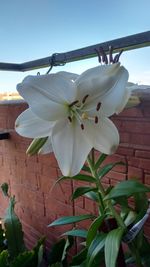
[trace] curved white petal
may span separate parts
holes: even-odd
[[[51,137],[49,137],[46,142],[43,146],[39,151],[38,153],[41,154],[47,154],[53,152],[51,141]]]
[[[120,63],[115,63],[117,64],[107,65],[102,65],[88,70],[84,72],[77,78],[75,82],[77,86],[78,90],[78,99],[79,97],[81,101],[85,95],[89,95],[89,97],[87,100],[87,102],[92,101],[92,99],[97,97],[98,96],[102,96],[112,88],[116,82],[117,78],[117,75],[120,69]]]
[[[75,83],[63,75],[57,73],[55,74],[45,75],[29,76],[24,79],[22,83],[17,85],[17,89],[20,94],[28,103],[33,112],[42,119],[47,120],[54,121],[58,119],[66,117],[68,110],[68,103],[71,103],[76,100],[76,87]]]
[[[103,115],[108,117],[114,114],[114,113],[118,113],[122,111],[126,104],[130,96],[130,89],[129,91],[126,87],[129,74],[128,73],[128,72],[124,67],[120,67],[120,69],[116,77],[116,81],[114,85],[101,99],[101,104],[102,102],[101,108],[100,110]]]
[[[22,136],[32,138],[36,138],[45,137],[51,135],[51,131],[53,126],[54,126],[54,123],[45,121],[36,116],[31,110],[32,109],[28,109],[24,111],[24,112],[20,114],[16,120],[15,124],[15,128],[16,132]]]
[[[119,144],[119,134],[117,129],[113,123],[112,122],[112,121],[107,118],[102,117],[100,118],[99,116],[99,121],[96,125],[93,121],[85,120],[84,129],[85,133],[87,137],[91,143],[92,146],[99,151],[106,154],[113,154],[116,150]]]
[[[70,80],[75,81],[79,76],[79,75],[74,73],[62,71],[58,72],[60,74],[64,77]]]
[[[84,130],[82,130],[80,126],[77,122],[78,121],[73,121],[72,123],[68,123],[68,121],[63,120],[55,125],[52,132],[52,144],[53,150],[59,166],[63,175],[66,176],[73,176],[79,173],[91,149],[92,148],[85,135]]]

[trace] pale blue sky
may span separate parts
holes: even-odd
[[[48,56],[56,52],[64,52],[75,49],[133,34],[148,31],[150,27],[150,1],[148,0],[99,0],[9,0],[0,0],[0,62],[9,62],[20,63]],[[130,76],[130,81],[147,84],[150,84],[150,47],[123,53],[121,60],[122,64],[129,70]],[[43,69],[30,72],[21,73],[17,72],[0,71],[0,92],[7,91],[14,91],[16,86],[23,78],[29,74],[35,74],[39,71],[44,74],[48,69]],[[53,72],[64,70],[80,73],[88,68],[98,65],[97,58],[89,60],[84,60],[67,64],[63,67],[57,67],[53,68]]]

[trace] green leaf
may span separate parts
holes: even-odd
[[[73,246],[74,240],[72,236],[68,236],[66,240],[63,252],[62,257],[62,261],[66,267],[67,264],[67,253],[69,249]]]
[[[69,179],[72,180],[85,181],[86,182],[95,183],[96,179],[95,181],[95,178],[89,175],[82,174],[78,174],[78,175],[72,177],[64,176],[60,177],[56,182],[57,183],[63,180]]]
[[[137,213],[131,210],[130,210],[127,215],[124,221],[125,225],[128,226],[134,222],[135,222],[137,215]]]
[[[37,267],[40,267],[43,259],[44,248],[43,245],[40,245],[38,253],[38,260]]]
[[[90,168],[88,166],[84,165],[83,164],[82,170],[87,172],[91,173]]]
[[[106,165],[99,170],[98,175],[100,179],[103,177],[117,165],[124,165],[124,163],[122,162],[117,162],[115,163],[111,163]]]
[[[7,250],[3,250],[0,254],[0,267],[9,267],[8,261],[9,255]]]
[[[128,181],[123,181],[117,184],[104,199],[107,200],[113,198],[115,198],[125,196],[129,197],[130,196],[136,193],[149,192],[150,190],[150,188],[144,185],[137,181],[133,180],[126,180]]]
[[[87,193],[91,191],[95,191],[98,190],[94,187],[90,187],[87,186],[83,187],[78,187],[74,192],[72,196],[72,200],[73,200],[81,196],[86,194]]]
[[[98,257],[100,262],[100,259],[99,255],[103,250],[105,244],[106,234],[102,233],[100,234],[98,234],[92,242],[88,250],[87,255],[87,267],[93,267],[97,266],[97,259]]]
[[[98,202],[98,198],[96,193],[92,191],[90,191],[86,193],[85,196],[92,200],[96,202]]]
[[[139,221],[145,214],[147,210],[149,205],[148,200],[148,198],[145,192],[143,193],[138,193],[134,194],[134,197],[135,209],[138,214],[136,222],[137,221]]]
[[[11,197],[9,202],[9,206],[7,209],[6,214],[4,218],[4,223],[6,238],[8,242],[8,248],[9,254],[11,259],[15,258],[17,255],[25,250],[25,247],[23,237],[22,226],[19,220],[19,219],[15,213],[14,209],[15,203],[15,198],[13,197]]]
[[[5,197],[6,195],[8,197],[9,196],[8,193],[8,189],[9,187],[7,183],[3,183],[1,186],[2,191]]]
[[[21,253],[16,257],[14,259],[12,263],[11,261],[10,267],[26,267],[33,266],[32,261],[34,256],[34,252],[32,251],[26,251],[22,253]]]
[[[113,230],[108,233],[105,242],[105,259],[106,267],[116,267],[116,262],[120,246],[121,240],[123,234],[123,230],[122,228],[118,228]]]
[[[65,216],[60,218],[56,220],[47,226],[49,227],[54,226],[58,226],[63,225],[70,224],[78,222],[85,220],[94,218],[96,216],[89,214],[85,214],[87,215],[72,216]]]
[[[64,238],[60,240],[53,245],[49,254],[48,258],[49,266],[53,266],[51,265],[54,264],[58,263],[62,261],[62,257],[64,249],[66,242],[66,241]]]
[[[95,170],[97,170],[105,159],[106,159],[107,155],[105,154],[101,154],[95,165]]]
[[[86,243],[86,244],[88,248],[95,237],[99,228],[101,225],[104,219],[104,216],[100,216],[94,220],[90,226],[88,231]]]
[[[85,249],[82,249],[79,253],[74,256],[73,257],[71,264],[71,266],[81,266],[82,263],[86,260],[87,254],[87,248],[83,248]]]
[[[68,231],[62,234],[64,235],[61,236],[67,235],[68,236],[72,236],[86,238],[87,236],[87,230],[75,229]]]

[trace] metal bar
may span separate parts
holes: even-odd
[[[63,53],[58,53],[48,57],[39,59],[37,60],[27,62],[20,64],[14,64],[4,63],[0,63],[0,69],[2,70],[23,71],[27,71],[39,68],[42,68],[50,66],[53,62],[55,67],[56,66],[65,63],[72,62],[85,59],[90,58],[97,56],[95,49],[97,49],[101,46],[107,54],[109,46],[112,46],[114,49],[114,53],[115,53],[123,49],[125,51],[150,46],[150,31],[146,31],[148,32],[145,32],[117,39],[105,42],[90,46],[75,50]]]
[[[21,66],[21,64],[11,63],[6,63],[0,62],[0,70],[7,71],[22,71]]]

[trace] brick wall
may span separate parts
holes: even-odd
[[[67,215],[80,214],[84,214],[92,211],[96,212],[96,207],[88,198],[81,198],[72,203],[70,200],[70,196],[77,184],[70,181],[66,181],[53,187],[56,180],[60,176],[60,172],[58,168],[57,163],[53,155],[47,155],[30,157],[26,156],[25,152],[31,140],[22,137],[15,133],[14,128],[14,124],[16,117],[28,106],[22,102],[12,102],[7,103],[1,103],[0,108],[0,130],[9,130],[10,134],[10,139],[0,141],[0,185],[4,182],[9,182],[10,192],[16,196],[16,210],[22,222],[25,235],[26,242],[29,248],[33,246],[38,238],[43,235],[47,235],[47,245],[52,244],[55,240],[67,227],[47,228],[48,224],[58,217]],[[104,179],[104,184],[114,184],[119,181],[136,177],[145,184],[150,185],[150,98],[145,96],[141,98],[141,103],[138,107],[126,110],[118,116],[112,118],[119,130],[121,138],[121,142],[116,154],[106,159],[106,162],[123,161],[129,164],[115,167]],[[7,205],[7,201],[0,191],[0,216],[3,216]],[[150,236],[150,219],[146,225],[146,231]],[[84,226],[89,222],[85,222],[80,225]]]

